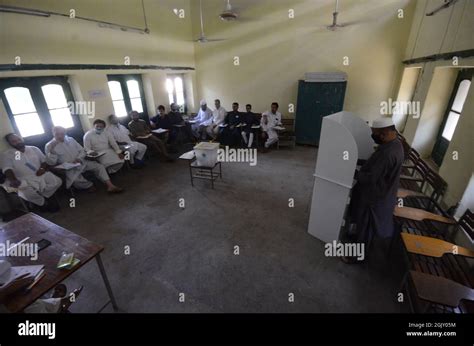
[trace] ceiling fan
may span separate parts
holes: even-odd
[[[237,13],[233,11],[232,6],[230,2],[230,0],[227,0],[227,2],[223,12],[219,16],[221,20],[226,21],[232,21],[237,19],[238,18],[238,14]]]
[[[440,11],[444,9],[449,7],[457,2],[457,0],[444,0],[444,4],[443,4],[432,11],[428,13],[426,13],[426,16],[432,16],[434,15]]]
[[[215,42],[219,41],[223,41],[223,39],[210,39],[205,36],[204,29],[203,21],[202,4],[202,0],[200,0],[200,24],[201,30],[200,37],[196,40],[193,41],[195,42],[202,43]]]
[[[346,25],[342,24],[338,24],[337,21],[337,17],[339,13],[338,11],[339,1],[340,0],[336,0],[335,8],[333,14],[333,23],[326,28],[329,30],[334,31],[338,28],[344,27]]]

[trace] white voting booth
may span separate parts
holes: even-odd
[[[354,175],[358,159],[368,159],[373,152],[373,144],[370,128],[363,119],[350,112],[342,111],[323,118],[319,147],[314,178],[314,184],[308,231],[312,235],[325,242],[330,242],[338,240],[349,195],[354,183]]]

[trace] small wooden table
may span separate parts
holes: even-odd
[[[10,256],[2,259],[8,260],[13,266],[36,265],[44,265],[45,276],[26,294],[22,292],[15,293],[9,296],[5,305],[8,310],[12,312],[20,312],[57,285],[74,273],[91,260],[95,258],[110,299],[99,311],[103,310],[110,302],[116,312],[118,308],[101,259],[100,254],[104,249],[104,247],[88,240],[57,225],[33,213],[28,213],[8,223],[0,228],[0,243],[6,244],[7,239],[10,243],[15,243],[29,237],[26,243],[32,244],[44,239],[50,240],[51,244],[38,253],[38,258],[35,262],[28,257],[16,257]],[[57,264],[61,255],[64,252],[68,253],[73,252],[75,257],[81,261],[71,269],[57,269]]]
[[[394,211],[394,216],[398,217],[417,221],[430,220],[436,221],[449,224],[456,224],[456,221],[452,219],[449,219],[441,215],[439,215],[420,209],[409,207],[399,207],[397,206]]]
[[[194,151],[194,149],[180,156],[180,159],[188,161],[190,173],[191,185],[194,186],[194,179],[199,179],[210,180],[212,189],[214,189],[214,182],[219,176],[222,180],[222,169],[221,162],[216,162],[213,167],[206,166],[202,166],[198,165]],[[218,166],[218,171],[214,173],[214,171]]]

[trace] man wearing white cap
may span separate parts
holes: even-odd
[[[213,114],[211,110],[207,107],[207,103],[205,100],[201,100],[200,105],[200,109],[197,115],[193,120],[192,127],[192,131],[194,136],[199,139],[206,139],[206,128],[212,124]]]
[[[378,146],[376,150],[365,163],[356,175],[357,182],[353,189],[349,215],[351,224],[355,224],[348,236],[351,241],[368,244],[375,234],[382,238],[389,238],[394,235],[393,212],[396,204],[400,173],[404,156],[403,146],[398,137],[397,131],[391,118],[381,118],[373,121],[371,128],[372,132],[371,137]],[[353,258],[342,258],[346,262],[352,261]]]

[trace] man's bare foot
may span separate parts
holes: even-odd
[[[108,188],[108,193],[119,193],[123,192],[123,189],[119,187],[115,186]]]

